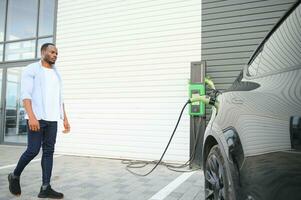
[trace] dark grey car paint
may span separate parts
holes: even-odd
[[[255,64],[255,70],[250,73],[248,71],[252,62],[243,71],[231,87],[218,98],[220,105],[218,112],[214,109],[204,137],[204,163],[205,163],[209,147],[217,143],[220,147],[227,164],[226,168],[232,172],[229,180],[235,185],[237,200],[280,200],[301,199],[301,151],[299,144],[301,136],[300,122],[301,112],[301,12],[300,0],[298,1],[287,15],[287,20],[278,24],[279,28],[273,30],[273,34],[266,40],[259,53],[255,52],[260,60],[252,59]],[[271,41],[286,35],[285,31],[291,28],[297,36],[297,42],[288,37],[284,37],[277,43]],[[269,56],[266,52],[273,51],[273,47],[277,48],[274,55]],[[288,27],[290,21],[294,23],[293,28]],[[291,44],[285,47],[284,42]],[[283,50],[283,54],[278,53]]]

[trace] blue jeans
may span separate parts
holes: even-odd
[[[26,151],[22,154],[16,167],[14,171],[14,176],[20,176],[22,172],[29,162],[39,153],[41,146],[43,151],[41,162],[42,170],[42,175],[43,185],[50,184],[51,175],[52,173],[54,148],[56,140],[57,132],[57,121],[51,121],[39,120],[40,126],[40,131],[32,131],[27,128],[28,131],[28,142]],[[27,120],[27,127],[29,127],[28,122]]]

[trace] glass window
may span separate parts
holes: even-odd
[[[286,20],[274,33],[265,44],[263,50],[260,63],[257,74],[260,75],[276,72],[287,68],[299,66],[301,65],[301,36],[300,32],[301,28],[301,6],[298,6],[295,10]]]
[[[0,67],[0,98],[2,94],[2,70]],[[1,97],[0,99],[0,106],[1,104]]]
[[[5,20],[5,16],[6,4],[6,0],[0,0],[0,41],[1,43],[4,39],[4,34]]]
[[[13,82],[8,82],[7,85],[7,95],[6,93],[7,101],[7,105],[6,103],[7,108],[14,109],[15,109],[17,102],[18,104],[17,99],[17,94],[14,92],[17,91],[18,87],[17,83]]]
[[[45,43],[53,43],[53,38],[51,37],[52,38],[47,38],[39,39],[38,42],[37,53],[37,57],[40,58],[40,52],[41,46]]]
[[[36,59],[40,57],[40,46],[44,43],[49,42],[53,42],[55,12],[56,0],[25,0],[27,1],[19,0],[0,0],[0,62],[7,61],[14,61],[28,59]]]
[[[16,0],[9,0],[8,6],[7,21],[7,40],[16,40],[34,37],[36,36],[37,19],[38,7],[37,9],[38,4],[38,0],[28,0],[24,1]]]
[[[55,1],[53,0],[41,0],[40,3],[40,7],[39,26],[39,36],[51,35],[53,34],[54,18]]]
[[[31,41],[15,42],[11,43],[7,43],[5,47],[6,49],[5,56],[5,60],[9,61],[14,60],[16,60],[31,59],[35,57],[35,40],[29,40]]]
[[[27,135],[26,127],[25,110],[21,103],[19,98],[20,94],[20,86],[21,72],[23,68],[19,67],[15,67],[17,68],[9,68],[7,71],[7,78],[6,85],[7,89],[6,92],[6,96],[5,119],[5,132],[4,141],[7,142],[11,142],[26,143]]]
[[[3,46],[4,45],[0,44],[0,62],[2,62],[3,58]]]

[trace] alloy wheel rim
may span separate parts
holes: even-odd
[[[207,164],[206,162],[205,181],[205,191],[206,199],[209,200],[225,200],[225,193],[224,180],[225,174],[222,166],[216,155],[211,155],[208,159]]]

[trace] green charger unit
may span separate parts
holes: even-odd
[[[194,102],[189,105],[189,114],[192,116],[204,116],[205,114],[205,105],[203,102],[197,101],[198,102]],[[205,88],[204,84],[198,83],[190,83],[189,86],[189,98],[197,97],[203,95],[205,95]]]

